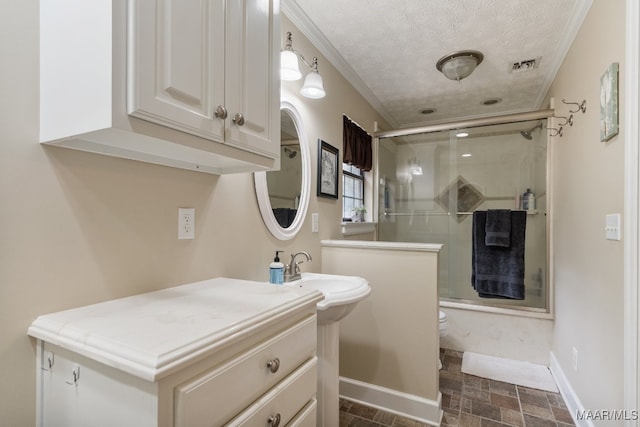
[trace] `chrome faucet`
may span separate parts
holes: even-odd
[[[303,263],[303,260],[297,261],[296,262],[296,258],[300,255],[304,255],[306,257],[306,261],[312,261],[312,258],[310,254],[304,251],[302,251],[292,254],[290,263],[285,266],[284,281],[287,282],[297,280],[301,278],[301,273],[299,268],[299,264]]]

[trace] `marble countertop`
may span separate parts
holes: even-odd
[[[317,304],[324,297],[317,291],[228,278],[217,278],[40,316],[32,323],[27,332],[31,336],[56,345],[150,381],[155,381],[172,372],[178,367],[216,351],[220,345],[241,340],[246,330],[264,323],[283,313]]]

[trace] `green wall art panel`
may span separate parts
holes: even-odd
[[[602,142],[607,141],[618,134],[619,128],[618,82],[619,68],[619,63],[612,63],[607,69],[600,79],[600,139]]]

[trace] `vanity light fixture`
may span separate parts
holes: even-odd
[[[467,50],[465,51],[459,51],[447,54],[437,61],[436,68],[441,72],[449,79],[459,81],[469,76],[483,60],[484,56],[481,52],[472,50]]]
[[[287,38],[285,46],[281,53],[281,68],[280,72],[281,80],[290,81],[299,80],[302,76],[299,67],[299,60],[312,70],[306,75],[303,86],[300,91],[301,96],[313,99],[319,99],[324,97],[326,93],[323,87],[323,83],[322,78],[318,71],[318,62],[317,57],[314,57],[310,65],[302,55],[292,47],[292,33],[287,31]]]
[[[460,138],[464,138],[469,136],[469,133],[464,131],[463,131],[456,133],[456,137]]]

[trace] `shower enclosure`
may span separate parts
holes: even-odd
[[[545,313],[549,311],[547,221],[547,146],[546,117],[551,115],[547,111],[515,116],[523,120],[487,125],[472,125],[490,122],[487,118],[467,122],[464,128],[457,126],[435,126],[413,130],[377,133],[378,167],[378,192],[377,196],[378,240],[443,244],[439,264],[439,292],[442,302],[454,302],[479,307],[498,307]],[[480,298],[471,286],[472,246],[472,215],[474,210],[501,209],[523,209],[523,194],[529,190],[535,194],[527,212],[525,247],[525,300],[517,300]]]

